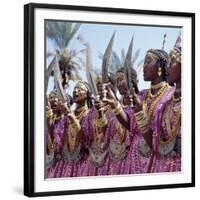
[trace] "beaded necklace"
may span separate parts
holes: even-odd
[[[143,109],[147,111],[147,114],[150,120],[152,115],[154,108],[155,110],[155,107],[163,95],[167,90],[168,88],[168,84],[165,84],[162,88],[161,86],[161,90],[160,88],[159,91],[154,95],[151,94],[151,89],[149,89],[148,94],[147,92],[146,98],[143,102]]]
[[[79,130],[78,126],[79,124],[69,124],[67,137],[70,148],[70,149],[74,149],[75,146],[77,142],[77,138]],[[76,118],[78,121],[78,123],[80,123],[80,121],[88,109],[86,105],[84,105],[84,106],[76,110],[77,111],[81,112],[78,114],[76,114]]]

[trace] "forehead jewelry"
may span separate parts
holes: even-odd
[[[88,89],[84,83],[82,82],[78,82],[76,85],[76,87],[80,87],[86,91],[87,93]]]

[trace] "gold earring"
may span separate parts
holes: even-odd
[[[158,73],[157,73],[159,77],[162,75],[162,70],[160,66],[158,69]]]

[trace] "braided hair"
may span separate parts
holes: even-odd
[[[167,52],[163,50],[159,49],[151,49],[147,51],[147,55],[149,53],[151,53],[157,56],[158,60],[157,58],[157,64],[159,64],[162,70],[162,76],[165,81],[166,81],[166,68],[168,63],[169,57]]]

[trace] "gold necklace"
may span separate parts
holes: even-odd
[[[59,115],[55,114],[54,116],[53,114],[52,120],[54,124],[58,122],[64,118],[64,114]]]
[[[150,98],[155,98],[159,96],[164,90],[167,84],[164,82],[164,85],[156,92],[157,93],[153,95],[151,92],[151,88],[150,90],[149,88],[148,95]]]
[[[84,107],[80,107],[83,109],[79,109],[75,111],[80,111],[80,110],[82,111],[78,114],[75,114],[75,115],[77,119],[81,119],[82,117],[85,113],[88,108],[86,107],[88,106],[82,106]]]
[[[86,104],[82,106],[79,108],[74,109],[77,111],[75,112],[80,112],[86,108],[87,107]]]
[[[163,82],[156,84],[155,85],[151,84],[151,89],[157,89],[162,87],[165,86],[166,82],[164,80]]]
[[[168,87],[167,83],[162,89],[162,90],[157,91],[160,93],[156,94],[156,95],[155,99],[152,101],[148,109],[147,110],[147,114],[150,120],[154,109],[158,102],[161,98],[165,92],[168,88],[167,85]],[[146,98],[143,102],[143,108],[146,109],[147,107],[147,102],[150,98],[150,100],[152,99],[147,93],[147,97]],[[150,92],[150,89],[149,90]]]

